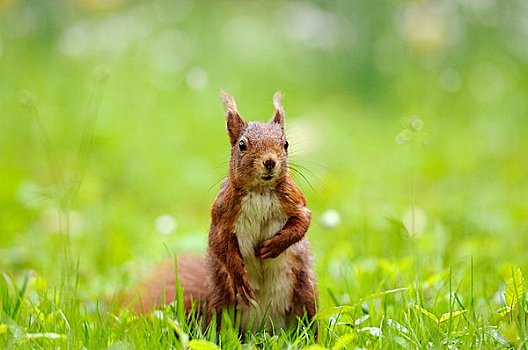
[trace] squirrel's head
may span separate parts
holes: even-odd
[[[278,91],[273,97],[274,113],[270,121],[266,123],[258,122],[245,122],[238,111],[235,101],[229,94],[221,93],[226,113],[227,129],[231,144],[230,179],[240,186],[249,190],[259,188],[273,188],[287,175],[288,171],[287,157],[288,153],[288,144],[284,131],[284,110],[281,104],[281,95]]]

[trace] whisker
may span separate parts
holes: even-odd
[[[313,171],[309,168],[303,165],[295,163],[296,162],[290,162],[290,168],[296,172],[297,173],[302,174],[303,178],[307,178],[306,177],[303,172],[307,173],[316,181],[317,185],[317,187],[324,187],[324,183],[320,177]]]
[[[296,162],[294,161],[290,161],[290,165],[307,172],[311,175],[315,177],[317,177],[317,176],[314,171],[311,170],[311,169],[304,165]],[[319,165],[315,163],[314,163],[314,165]]]
[[[214,175],[213,182],[204,193],[200,196],[204,199],[210,194],[212,190],[218,187],[218,184],[222,182],[227,176],[227,172],[225,169],[229,162],[223,162],[218,165],[214,167],[210,173],[212,175]]]
[[[209,194],[210,194],[213,189],[213,188],[217,188],[219,183],[223,181],[227,176],[228,175],[223,175],[214,180],[214,182],[207,190],[204,194],[203,197],[205,197]]]
[[[290,170],[291,170],[295,173],[291,175],[295,178],[296,178],[296,175],[300,176],[310,187],[315,193],[316,191],[316,189],[315,188],[308,179],[300,170],[295,168],[295,167],[290,166]]]
[[[309,168],[301,164],[294,162],[290,162],[290,164],[297,168],[301,169],[307,172],[316,177],[317,177],[315,173]],[[314,165],[319,165],[315,163],[314,163]]]
[[[215,170],[222,169],[227,166],[229,165],[229,161],[225,161],[221,163],[213,168]]]

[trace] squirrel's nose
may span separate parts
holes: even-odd
[[[269,171],[270,171],[274,168],[276,164],[275,160],[271,159],[266,159],[268,160],[263,161],[263,164],[265,168]]]

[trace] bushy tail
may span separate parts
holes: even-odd
[[[134,288],[129,292],[124,292],[113,297],[112,303],[125,307],[131,307],[138,313],[149,313],[165,304],[173,303],[177,296],[177,289],[176,276],[174,262],[171,260],[166,260],[157,267],[153,273],[142,278]],[[177,257],[177,268],[179,281],[184,293],[183,296],[185,311],[188,312],[192,309],[193,303],[200,303],[200,309],[203,309],[203,304],[205,303],[206,291],[205,258],[200,256],[187,255]]]

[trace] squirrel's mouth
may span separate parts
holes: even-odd
[[[263,175],[262,174],[261,179],[265,181],[269,181],[273,179],[274,176],[271,174],[265,174],[267,175]]]

